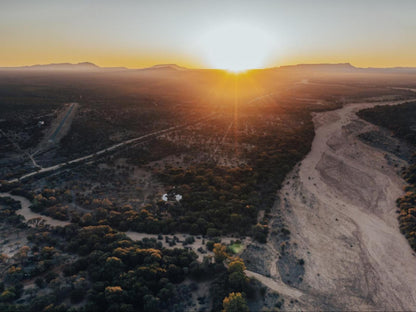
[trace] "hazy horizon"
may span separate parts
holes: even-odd
[[[0,69],[26,68],[30,68],[40,66],[68,65],[84,65],[95,66],[98,68],[121,68],[134,70],[135,69],[145,69],[156,68],[159,66],[176,66],[180,68],[189,69],[200,70],[227,70],[225,69],[217,68],[205,66],[206,67],[188,66],[178,63],[158,63],[147,65],[149,66],[138,67],[120,66],[116,64],[108,66],[102,66],[93,62],[89,61],[82,61],[78,62],[43,63],[41,63],[10,66],[4,66],[0,63]],[[269,66],[254,68],[247,69],[247,71],[254,70],[280,68],[302,66],[308,66],[331,65],[335,66],[340,65],[349,65],[357,69],[387,69],[416,68],[416,66],[384,66],[386,67],[378,66],[373,66],[365,67],[357,66],[348,62],[342,62],[334,63],[325,62],[321,63],[301,63],[285,64],[274,66]]]

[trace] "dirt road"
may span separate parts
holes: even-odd
[[[297,287],[303,294],[293,308],[308,310],[340,310],[367,311],[371,310],[416,311],[416,257],[405,238],[399,231],[395,200],[402,195],[404,183],[398,174],[398,168],[392,164],[391,159],[395,160],[399,168],[404,163],[393,155],[386,156],[387,152],[381,151],[363,143],[356,137],[361,133],[376,129],[376,127],[358,118],[355,113],[359,110],[377,105],[395,105],[399,102],[349,104],[338,110],[316,114],[314,120],[316,133],[311,151],[291,176],[287,177],[285,185],[280,192],[282,200],[280,210],[285,214],[284,219],[290,230],[296,256],[305,260],[305,273],[302,283]],[[271,264],[271,277],[277,280],[282,280],[274,264]],[[282,289],[281,294],[285,293],[288,289]],[[275,290],[279,292],[279,287],[275,285]]]
[[[47,138],[49,142],[53,143],[57,142],[61,138],[68,132],[73,118],[75,114],[76,113],[74,113],[79,105],[78,103],[70,103],[67,109],[65,110],[57,121],[58,122],[54,128],[52,128],[52,134],[48,137]],[[62,129],[65,128],[64,130]]]

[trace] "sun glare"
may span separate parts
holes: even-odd
[[[247,24],[235,23],[229,23],[212,29],[201,37],[201,45],[202,51],[209,66],[219,69],[223,69],[234,72],[241,72],[249,69],[260,68],[266,65],[267,58],[271,53],[273,49],[272,40],[264,30]]]

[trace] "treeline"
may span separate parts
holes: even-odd
[[[416,102],[411,102],[405,104],[389,106],[379,106],[369,109],[365,109],[358,112],[358,116],[372,123],[391,130],[393,134],[399,138],[403,139],[416,146],[416,130],[415,126],[416,114]]]
[[[405,140],[416,147],[416,130],[415,126],[416,116],[416,102],[393,106],[378,106],[374,108],[360,111],[358,115],[368,121],[391,130],[395,136]],[[406,194],[397,200],[397,204],[400,210],[399,221],[401,231],[407,238],[412,248],[416,251],[416,153],[411,160],[411,165],[405,171],[403,175],[406,180],[410,185],[405,188]]]
[[[314,135],[314,126],[309,111],[305,109],[305,111],[298,111],[286,114],[281,114],[281,118],[286,118],[292,122],[288,127],[276,126],[268,126],[267,129],[258,129],[266,135],[251,136],[244,138],[244,141],[255,146],[247,155],[249,162],[258,178],[255,185],[261,199],[261,204],[260,208],[269,211],[272,207],[275,200],[277,190],[280,188],[286,176],[299,160],[300,162],[310,150]]]
[[[399,217],[400,227],[401,232],[405,235],[409,242],[412,248],[416,251],[416,183],[412,183],[409,187],[406,188],[406,194],[402,197],[397,200],[398,207],[400,208],[400,213]],[[416,176],[416,167],[414,164],[408,171],[406,175],[407,179],[411,175]]]

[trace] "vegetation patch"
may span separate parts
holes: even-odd
[[[234,243],[228,246],[228,247],[234,255],[235,254],[239,254],[244,248],[244,246],[240,243]]]
[[[382,106],[360,111],[359,116],[373,123],[391,130],[395,136],[405,140],[416,148],[416,102],[409,103],[395,106]],[[408,240],[411,247],[416,251],[416,153],[410,161],[410,166],[403,172],[403,176],[410,185],[405,188],[406,194],[397,200],[397,204],[400,211],[399,217],[400,229],[403,234]]]

